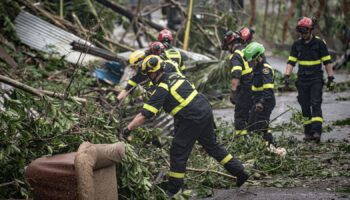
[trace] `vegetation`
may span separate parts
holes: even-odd
[[[38,97],[18,89],[0,89],[0,198],[32,198],[30,187],[24,178],[24,168],[33,160],[42,156],[76,151],[79,145],[84,141],[95,143],[110,143],[118,141],[117,135],[139,108],[136,98],[129,98],[126,103],[133,106],[117,107],[114,91],[119,88],[111,88],[104,84],[96,81],[91,75],[94,65],[80,66],[68,63],[60,56],[43,54],[19,43],[16,36],[13,22],[21,7],[32,1],[24,0],[17,1],[3,0],[0,4],[1,41],[0,46],[19,66],[15,67],[4,61],[0,60],[0,74],[13,78],[33,87],[64,94],[66,97],[77,96],[88,99],[86,104],[66,98]],[[348,142],[331,142],[319,144],[299,142],[296,138],[283,136],[278,139],[278,145],[287,148],[287,159],[281,159],[267,150],[259,134],[236,138],[232,137],[233,127],[231,123],[218,120],[216,132],[219,140],[237,157],[244,162],[253,177],[248,184],[256,186],[292,187],[305,185],[305,178],[315,181],[331,177],[347,179],[350,177],[349,169],[350,147]],[[118,166],[119,199],[165,199],[166,176],[162,177],[168,168],[170,136],[163,136],[160,130],[142,127],[133,132],[135,139],[126,148],[127,157],[122,164]],[[237,29],[242,25],[248,24],[240,19],[250,16],[245,12],[235,11],[229,15],[218,6],[203,5],[204,11],[199,18],[194,19],[190,46],[192,50],[220,58],[220,38],[226,29]],[[115,50],[104,38],[108,38],[116,22],[127,28],[133,24],[123,16],[119,15],[94,1],[86,0],[65,0],[63,18],[67,21],[75,24],[73,13],[77,16],[84,28],[93,32],[88,39],[111,51]],[[213,195],[213,188],[232,188],[234,181],[218,163],[207,155],[200,145],[196,145],[188,163],[188,171],[186,175],[186,188],[195,189],[198,196],[203,197]],[[201,68],[189,72],[189,76],[199,90],[211,95],[220,108],[226,102],[221,95],[229,93],[227,68],[224,61],[213,61],[205,63],[196,63]],[[283,133],[288,132],[295,134],[302,130],[302,117],[299,111],[294,110],[290,122],[276,125],[272,130]],[[268,26],[262,34],[257,28],[257,36],[266,35],[266,41],[283,41],[279,38],[282,22],[274,21],[276,13],[266,13],[274,22],[274,26]],[[327,19],[337,22],[337,26],[326,32],[332,41],[343,25],[339,11],[331,15],[330,10],[339,9],[340,3],[327,3],[332,9],[325,11]],[[60,10],[55,2],[43,0],[40,6],[53,15],[59,15]],[[289,4],[283,1],[276,1],[278,5],[278,15],[281,16]],[[277,90],[283,86],[282,74],[276,72],[276,80]],[[349,118],[333,123],[338,126],[349,125]],[[269,19],[262,21],[255,17],[256,28],[264,25]],[[349,82],[339,84],[339,90],[348,90]],[[176,198],[189,198],[191,192],[187,191]],[[290,30],[285,41],[292,40],[294,28]],[[182,29],[180,29],[176,43],[181,45]],[[202,20],[206,20],[205,31],[201,31]],[[321,30],[325,32],[328,25],[320,23]],[[331,188],[336,190],[348,192],[349,188]],[[153,32],[142,26],[145,35]],[[49,21],[41,12],[37,11],[37,15]],[[306,11],[313,10],[311,5],[307,5]],[[294,16],[290,21],[294,23],[298,16]],[[70,30],[76,34],[82,34],[75,29]],[[141,92],[135,91],[134,96],[140,96]],[[126,5],[125,1],[113,1]],[[157,139],[161,146],[155,144]],[[28,8],[32,13],[36,10]]]

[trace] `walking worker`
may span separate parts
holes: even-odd
[[[249,128],[248,128],[250,132],[254,131],[263,133],[263,137],[267,144],[268,148],[275,149],[275,145],[272,134],[269,130],[269,124],[270,116],[276,104],[274,92],[273,90],[274,86],[274,70],[269,64],[266,60],[264,53],[265,49],[263,45],[256,42],[251,42],[243,51],[244,55],[244,59],[249,62],[253,69],[252,93],[253,101],[253,107],[252,107],[249,119]]]
[[[254,31],[244,26],[239,32],[228,31],[225,35],[222,44],[222,50],[228,50],[231,54],[229,58],[229,64],[231,75],[231,92],[230,99],[231,103],[235,105],[234,121],[235,131],[235,135],[246,135],[249,116],[249,112],[252,106],[252,96],[251,92],[252,78],[252,68],[250,67],[248,62],[243,59],[243,54],[242,49],[244,49],[252,40]]]
[[[168,59],[175,61],[179,66],[182,71],[184,71],[186,68],[184,64],[184,62],[187,58],[187,56],[179,50],[173,47],[172,43],[174,38],[170,30],[166,29],[164,29],[158,33],[158,41],[162,43],[163,44],[165,48],[164,52],[164,56]]]
[[[328,75],[327,87],[331,90],[334,86],[334,82],[333,67],[331,63],[331,56],[330,56],[325,42],[318,37],[312,34],[312,32],[316,24],[316,20],[305,17],[299,20],[295,30],[300,34],[300,38],[293,43],[285,72],[285,86],[289,87],[289,78],[296,63],[298,63],[298,69],[296,85],[298,93],[298,101],[301,107],[302,113],[305,119],[304,124],[304,133],[305,135],[304,140],[308,141],[313,140],[320,142],[322,131],[322,125],[323,121],[321,105],[322,103],[322,91],[324,83],[323,76],[322,63],[324,64]]]
[[[213,115],[211,107],[204,95],[198,93],[194,86],[184,77],[176,73],[164,73],[164,61],[158,56],[151,55],[144,59],[142,65],[142,73],[147,75],[156,87],[155,91],[148,101],[144,104],[142,109],[121,133],[121,137],[129,141],[132,141],[131,131],[144,123],[147,118],[150,118],[157,114],[162,107],[165,112],[169,113],[175,117],[178,121],[178,128],[176,129],[170,150],[170,168],[167,192],[170,197],[180,191],[184,183],[184,179],[186,168],[186,164],[195,143],[198,141],[209,155],[213,157],[229,171],[232,175],[237,177],[236,185],[239,187],[247,180],[249,176],[244,170],[243,166],[238,159],[234,158],[230,153],[217,142],[214,130],[214,126]]]

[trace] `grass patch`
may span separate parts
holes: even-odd
[[[350,101],[350,96],[348,97],[340,97],[336,98],[336,101]]]
[[[347,119],[338,120],[333,123],[333,125],[337,126],[341,126],[350,125],[350,118],[345,118]]]

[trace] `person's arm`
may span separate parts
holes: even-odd
[[[290,76],[293,70],[293,68],[298,60],[297,56],[298,54],[296,49],[296,45],[295,42],[292,46],[289,57],[288,58],[287,64],[286,68],[285,73],[284,75],[286,76]]]
[[[286,76],[290,76],[293,70],[293,68],[294,66],[290,64],[287,64],[286,69],[284,75]]]
[[[333,77],[334,76],[333,65],[330,63],[329,63],[325,65],[325,67],[328,77]]]
[[[320,48],[321,60],[325,66],[325,67],[328,77],[332,77],[334,76],[333,67],[330,54],[329,53],[326,45],[324,41],[320,41]]]
[[[268,98],[271,98],[272,94],[273,96],[274,82],[274,70],[268,63],[264,63],[263,74],[263,88],[262,97],[261,101],[263,101]]]
[[[140,113],[136,115],[133,120],[129,123],[127,127],[130,131],[138,127],[143,124],[146,121],[146,117],[141,113]]]
[[[118,95],[117,97],[118,101],[122,101],[123,100],[127,97],[128,93],[126,89],[123,89]]]
[[[231,89],[232,91],[236,91],[238,86],[240,82],[240,79],[242,75],[243,65],[244,67],[243,60],[239,59],[241,58],[235,54],[233,54],[231,58],[229,64],[230,62],[231,76]]]
[[[232,91],[236,91],[239,84],[240,80],[236,78],[233,78],[231,81],[231,89]]]

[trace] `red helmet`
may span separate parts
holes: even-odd
[[[245,27],[243,28],[239,31],[239,33],[240,37],[243,43],[248,43],[253,39],[253,35],[255,32],[254,30],[250,28]]]
[[[299,32],[306,32],[313,29],[314,25],[314,23],[312,19],[307,17],[304,17],[298,21],[296,29]]]
[[[161,42],[157,41],[153,42],[149,45],[148,52],[153,55],[159,55],[164,51],[165,47]]]
[[[171,31],[167,29],[163,29],[163,30],[159,32],[158,37],[158,41],[163,43],[166,42],[171,43],[173,41],[173,37]]]
[[[224,36],[222,44],[222,49],[224,50],[228,50],[228,45],[231,45],[229,44],[240,42],[240,36],[235,32],[231,31],[227,31]]]

